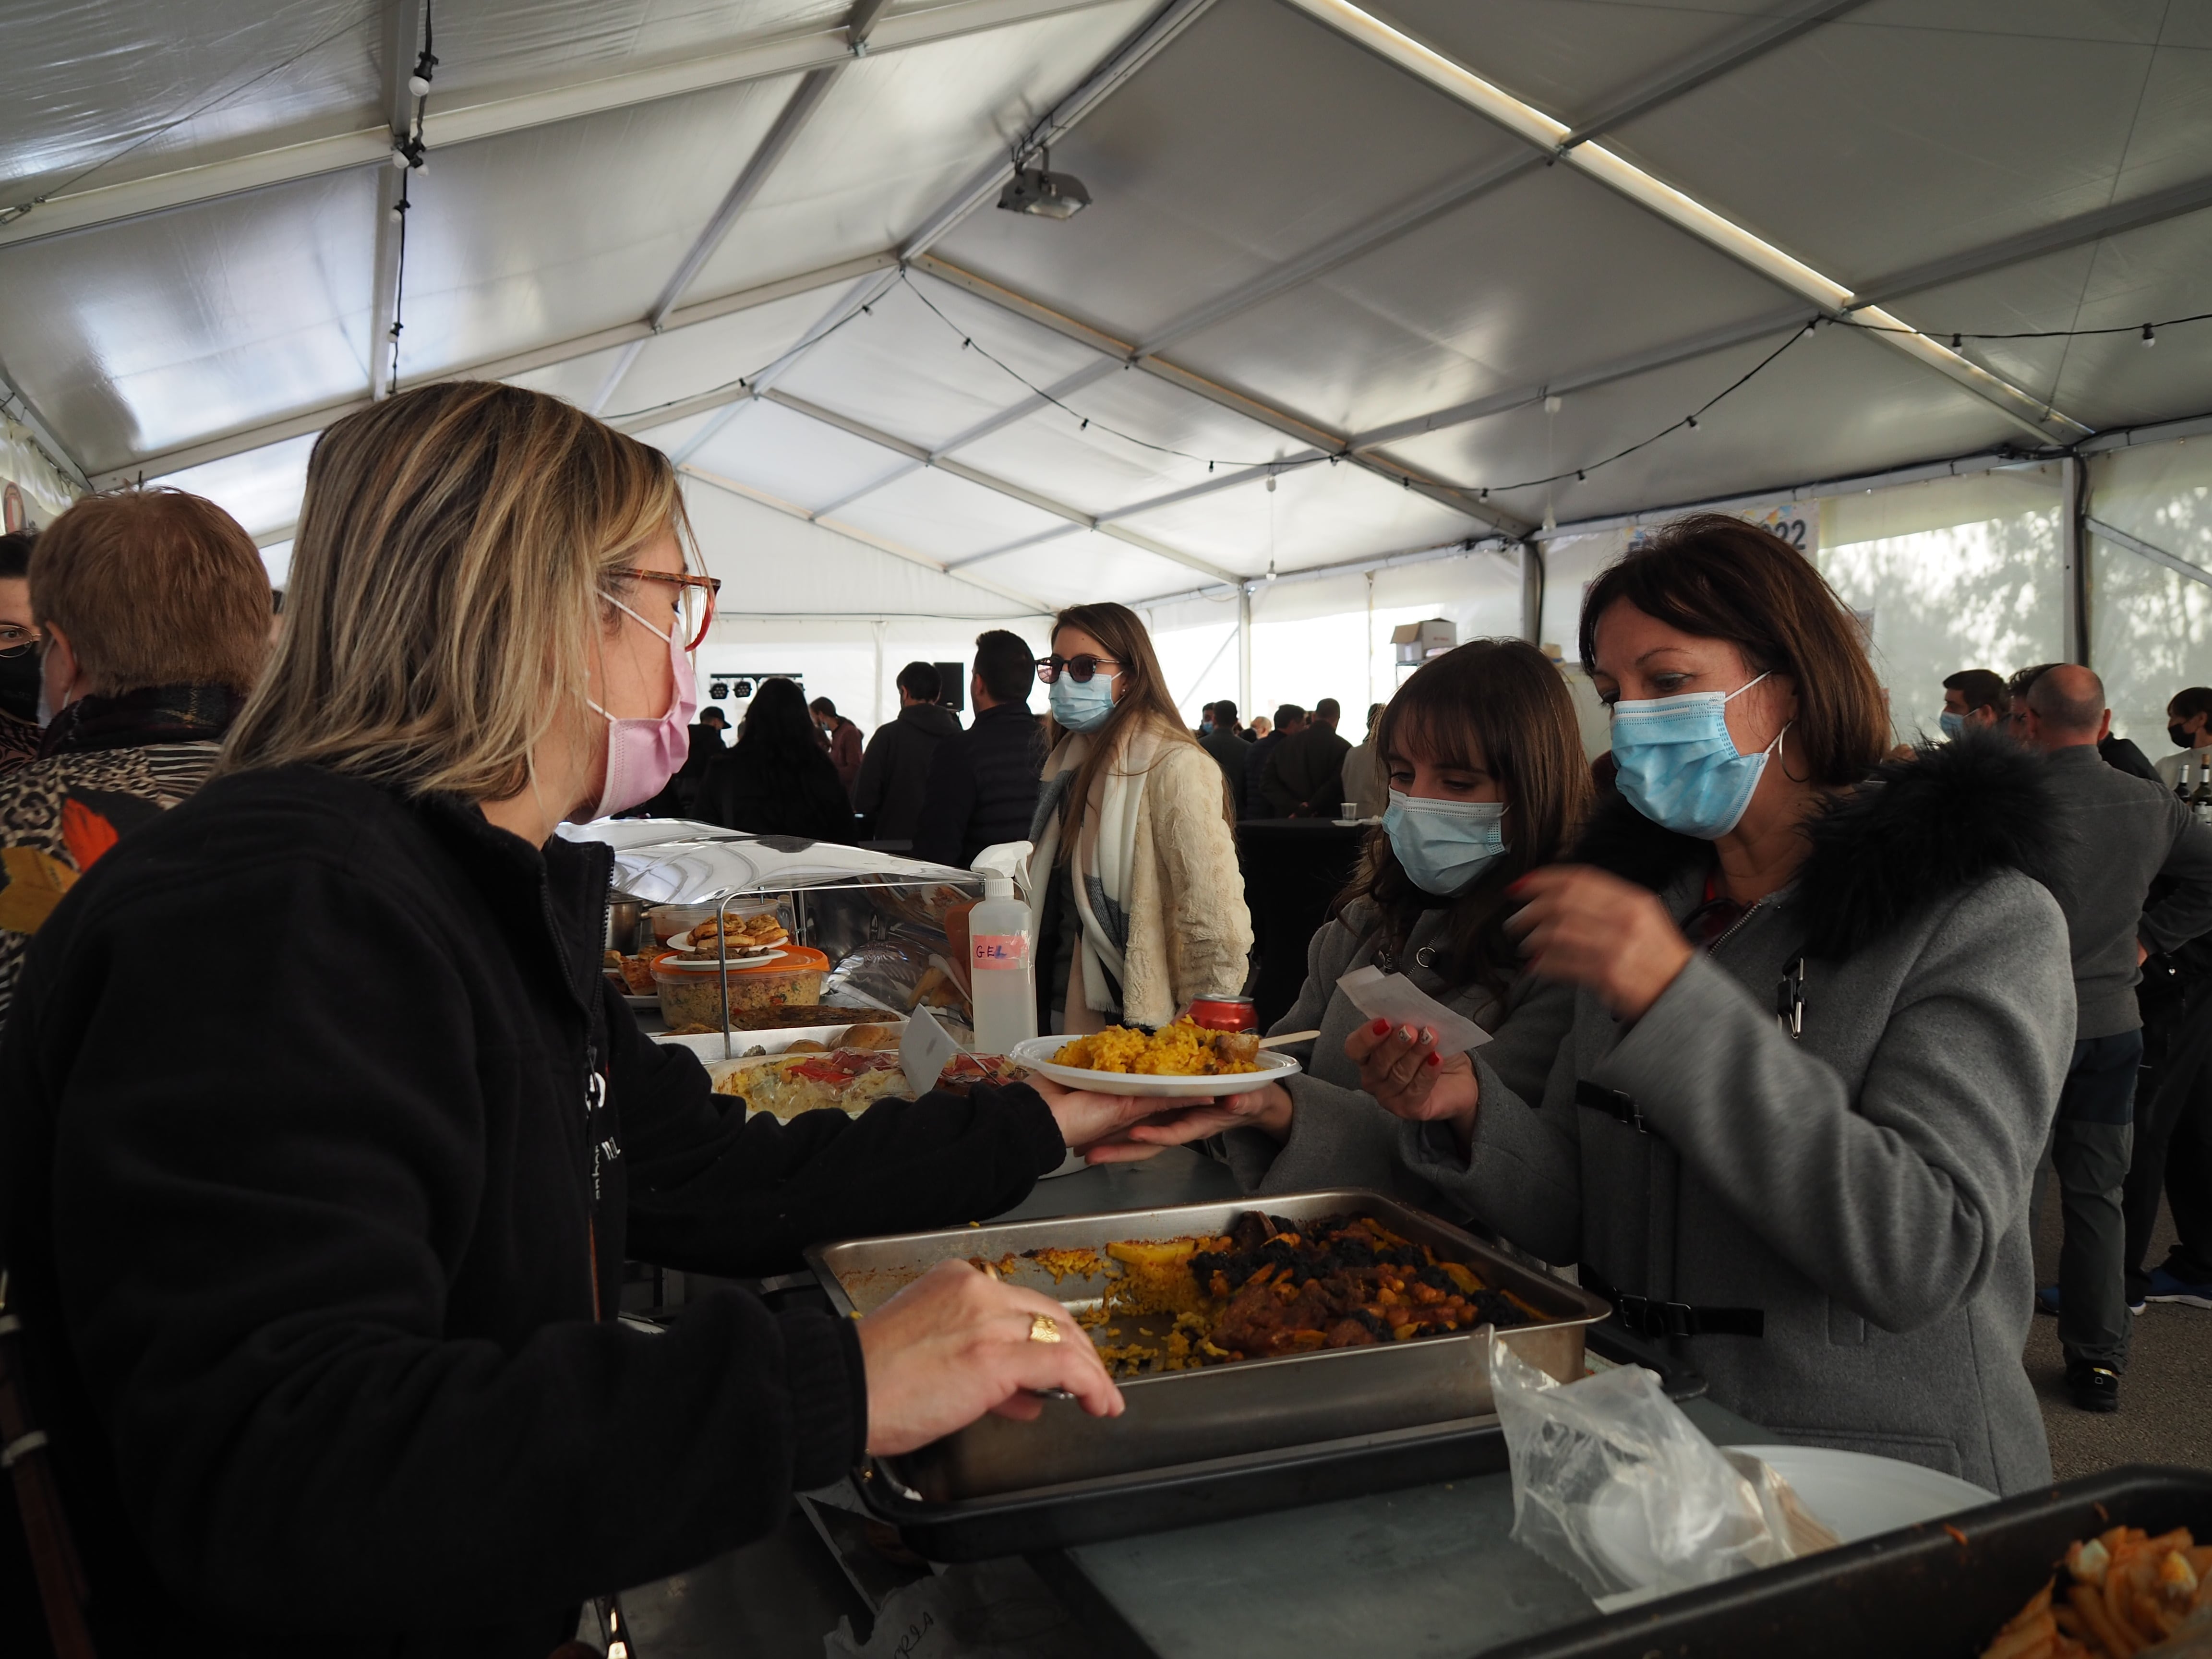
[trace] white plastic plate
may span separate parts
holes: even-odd
[[[1073,1038],[1062,1035],[1028,1039],[1012,1045],[1008,1056],[1025,1067],[1068,1088],[1112,1094],[1173,1099],[1216,1097],[1246,1093],[1297,1073],[1300,1068],[1296,1059],[1277,1051],[1262,1050],[1257,1057],[1257,1072],[1207,1076],[1164,1076],[1103,1072],[1060,1065],[1050,1057]]]

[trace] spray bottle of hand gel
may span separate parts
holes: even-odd
[[[971,867],[984,877],[984,898],[969,915],[971,977],[976,1047],[980,1053],[1004,1054],[1018,1042],[1038,1035],[1030,906],[1017,892],[1017,884],[1025,884],[1031,844],[1026,841],[994,845],[979,854]]]

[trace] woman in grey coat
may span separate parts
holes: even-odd
[[[1559,857],[1588,815],[1590,788],[1572,705],[1556,666],[1522,641],[1470,641],[1425,665],[1405,684],[1379,720],[1374,740],[1388,776],[1390,805],[1336,914],[1310,942],[1308,975],[1297,1004],[1273,1027],[1277,1033],[1318,1029],[1319,1037],[1297,1053],[1304,1069],[1287,1082],[1133,1127],[1128,1139],[1150,1147],[1206,1137],[1249,1192],[1266,1194],[1336,1186],[1370,1187],[1480,1226],[1480,1218],[1406,1164],[1400,1145],[1401,1121],[1376,1103],[1345,1045],[1365,1018],[1336,984],[1340,976],[1367,964],[1406,974],[1421,990],[1492,1034],[1483,1055],[1509,1086],[1535,1095],[1573,1018],[1573,991],[1528,976],[1504,925],[1511,882]]]
[[[1532,873],[1514,923],[1535,973],[1577,990],[1572,1030],[1540,1091],[1515,1085],[1485,1059],[1439,1060],[1417,1036],[1351,1037],[1381,1103],[1403,1117],[1407,1163],[1520,1245],[1553,1262],[1577,1262],[1583,1281],[1710,1379],[1713,1398],[1788,1439],[1906,1458],[2009,1493],[2049,1481],[2048,1445],[2021,1357],[2032,1305],[2028,1192],[2071,1049],[2073,995],[2064,919],[2033,872],[2043,865],[2048,818],[2036,761],[1999,743],[1950,744],[1875,769],[1887,735],[1881,695],[1847,611],[1800,554],[1740,520],[1686,520],[1601,574],[1585,600],[1581,652],[1613,714],[1620,804],[1599,819],[1576,865]]]

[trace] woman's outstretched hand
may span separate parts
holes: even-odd
[[[1360,1087],[1395,1115],[1414,1122],[1441,1121],[1449,1124],[1463,1151],[1469,1145],[1480,1101],[1479,1080],[1468,1054],[1444,1057],[1436,1052],[1437,1033],[1431,1029],[1399,1025],[1377,1018],[1355,1028],[1345,1039],[1345,1054],[1359,1068]]]
[[[1086,1332],[1065,1306],[1038,1292],[997,1280],[958,1260],[939,1264],[858,1323],[866,1373],[868,1452],[890,1455],[922,1446],[992,1413],[1022,1420],[1036,1419],[1043,1405],[1033,1390],[1066,1389],[1095,1417],[1118,1416],[1126,1407]],[[1060,1340],[1038,1340],[1031,1334],[1040,1316],[1051,1321]]]
[[[1525,903],[1505,924],[1521,937],[1521,949],[1531,971],[1540,977],[1590,988],[1614,1015],[1626,1022],[1640,1018],[1691,960],[1694,951],[1656,895],[1650,890],[1592,867],[1570,866],[1540,868],[1519,878],[1510,890]]]
[[[1120,1136],[1089,1149],[1085,1155],[1093,1163],[1129,1161],[1152,1157],[1163,1148],[1202,1139],[1236,1127],[1256,1127],[1280,1144],[1288,1139],[1294,1109],[1290,1093],[1279,1083],[1270,1083],[1255,1090],[1208,1100],[1181,1099],[1129,1126]]]
[[[1103,1094],[1068,1089],[1042,1076],[1034,1074],[1027,1079],[1051,1110],[1068,1148],[1095,1162],[1108,1160],[1091,1155],[1108,1144],[1121,1147],[1115,1161],[1152,1157],[1160,1149],[1156,1146],[1136,1151],[1120,1137],[1131,1125],[1159,1109],[1162,1103],[1155,1098]]]

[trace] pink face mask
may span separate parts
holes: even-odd
[[[682,766],[688,754],[690,725],[699,704],[691,661],[678,642],[673,625],[665,635],[632,609],[612,599],[608,601],[669,645],[673,690],[668,711],[659,718],[617,718],[595,702],[588,705],[609,720],[605,781],[592,817],[601,817],[641,805],[659,794]]]

